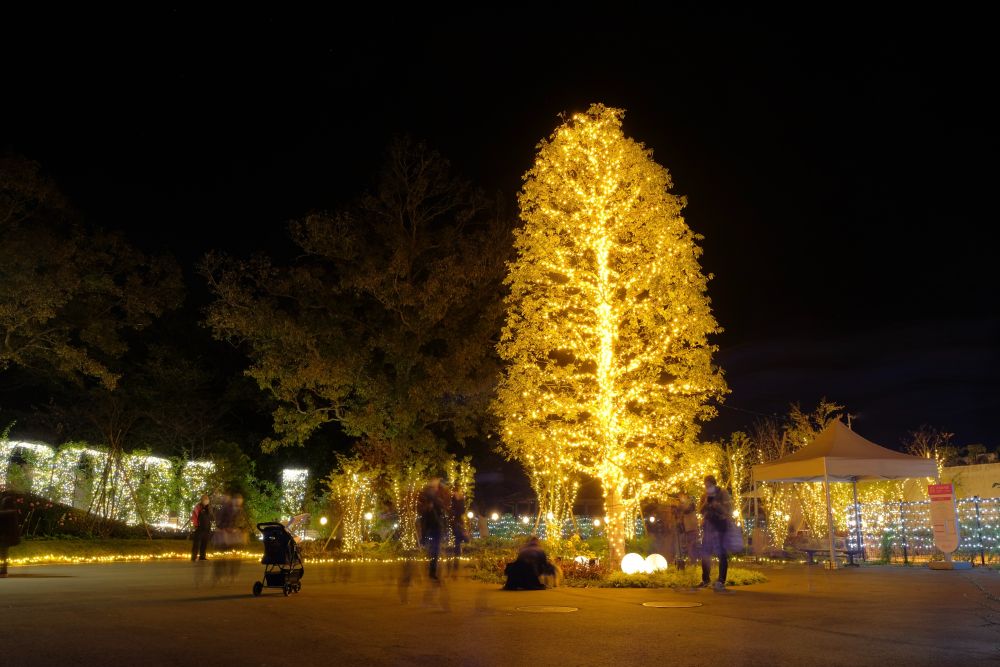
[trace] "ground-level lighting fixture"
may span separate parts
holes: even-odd
[[[651,523],[655,523],[655,518],[654,516],[650,516],[648,520],[650,524]]]
[[[647,572],[646,560],[639,553],[627,553],[621,563],[621,568],[624,573],[628,575]]]
[[[320,524],[325,526],[328,522],[328,518],[324,516],[320,518]]]
[[[668,563],[665,558],[665,557],[657,553],[652,553],[647,556],[645,560],[646,572],[653,572],[664,571],[668,569]]]

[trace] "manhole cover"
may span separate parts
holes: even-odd
[[[539,613],[566,613],[578,611],[579,608],[562,606],[554,606],[535,605],[531,606],[515,607],[516,611]]]
[[[648,602],[642,603],[642,606],[658,608],[684,608],[699,607],[703,604],[699,602],[668,602]]]

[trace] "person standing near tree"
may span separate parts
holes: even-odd
[[[670,562],[675,562],[676,543],[676,532],[674,523],[670,519],[672,515],[672,506],[668,503],[655,503],[645,508],[644,513],[646,517],[646,530],[651,539],[651,552],[662,555]]]
[[[429,576],[431,580],[438,580],[437,568],[442,539],[445,533],[446,521],[446,507],[444,503],[444,495],[440,478],[435,477],[430,480],[421,493],[418,506],[419,516],[420,540],[426,551],[429,559]]]
[[[18,511],[12,505],[13,496],[7,496],[0,500],[0,578],[8,576],[8,549],[20,543],[20,532],[18,522]]]
[[[212,528],[213,516],[210,495],[204,494],[192,512],[191,521],[193,531],[192,536],[192,547],[191,560],[206,560],[206,553],[207,547],[212,537]]]
[[[468,532],[466,525],[466,507],[464,491],[460,489],[456,489],[451,495],[449,514],[450,526],[454,543],[453,554],[454,558],[451,563],[451,569],[453,577],[457,575],[459,560],[462,555],[463,543],[469,541]]]
[[[698,522],[694,500],[687,492],[681,491],[678,497],[678,504],[677,508],[678,516],[677,525],[681,536],[680,540],[683,557],[679,562],[678,568],[682,570],[687,561],[692,563],[699,557],[698,532]]]
[[[732,501],[729,493],[718,485],[714,476],[709,475],[704,478],[705,491],[699,503],[699,511],[703,518],[702,530],[703,534],[701,553],[702,581],[699,587],[706,587],[710,584],[711,556],[717,556],[719,561],[719,578],[713,585],[715,590],[724,590],[728,571],[728,553],[726,543],[726,533],[729,526],[732,509]]]

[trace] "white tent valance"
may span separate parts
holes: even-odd
[[[772,462],[752,466],[753,479],[758,481],[811,482],[825,481],[848,482],[869,480],[932,477],[937,477],[937,466],[934,460],[893,451],[871,442],[859,435],[837,420],[828,425],[813,441],[795,452]]]

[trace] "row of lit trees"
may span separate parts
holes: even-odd
[[[365,539],[366,528],[376,517],[391,522],[399,544],[405,551],[418,549],[420,497],[430,478],[440,476],[444,477],[447,494],[462,493],[466,502],[471,505],[474,499],[475,471],[470,457],[458,458],[450,455],[442,460],[413,460],[406,464],[387,468],[372,467],[361,455],[349,456],[340,455],[335,469],[326,480],[327,496],[336,515],[331,533],[341,535],[341,548],[349,552],[357,551]],[[453,517],[448,517],[465,524],[467,517]]]
[[[205,319],[215,338],[235,344],[250,360],[245,373],[270,397],[274,434],[263,442],[265,451],[308,442],[330,424],[356,441],[355,453],[341,459],[329,482],[347,524],[356,524],[360,501],[371,502],[371,482],[404,513],[413,513],[415,489],[427,476],[444,475],[448,448],[496,430],[502,450],[526,469],[551,536],[564,525],[583,478],[597,479],[603,488],[611,556],[619,559],[642,503],[696,485],[706,473],[720,474],[740,501],[751,463],[776,458],[805,442],[836,410],[822,405],[817,417],[798,414],[781,433],[737,434],[721,445],[699,443],[699,424],[711,417],[728,391],[710,338],[721,331],[711,311],[698,240],[681,215],[686,200],[673,193],[670,175],[643,145],[623,134],[623,111],[598,104],[566,120],[540,145],[519,197],[520,225],[516,225],[500,203],[452,175],[445,159],[423,145],[403,140],[392,145],[376,188],[340,211],[316,211],[289,226],[297,257],[283,265],[262,254],[246,260],[210,253],[199,267],[214,296]],[[88,379],[116,400],[126,384],[108,361],[125,353],[122,331],[140,329],[177,303],[177,267],[167,259],[145,257],[113,235],[97,236],[82,253],[79,227],[62,219],[62,203],[29,171],[6,176],[0,194],[0,333],[4,334],[0,366],[48,364],[68,376]],[[135,415],[107,400],[107,441],[116,452]],[[765,492],[769,511],[784,512],[788,493],[810,493],[793,487]],[[56,250],[50,257],[26,252],[32,243]],[[409,514],[402,541],[414,544]],[[99,308],[108,316],[83,321]]]
[[[375,189],[341,211],[316,211],[290,225],[291,237],[298,249],[296,260],[281,266],[262,256],[246,260],[210,254],[200,267],[216,298],[207,312],[207,322],[217,338],[237,344],[252,362],[246,372],[274,399],[273,436],[264,442],[265,450],[304,444],[330,425],[355,440],[353,455],[340,458],[328,484],[340,511],[345,544],[354,548],[360,538],[359,520],[380,498],[391,500],[398,513],[403,546],[415,547],[416,495],[430,476],[441,476],[470,490],[447,450],[482,432],[498,366],[493,350],[502,315],[502,288],[510,224],[499,203],[450,173],[448,162],[422,144],[400,139],[391,146]]]
[[[253,362],[247,371],[278,403],[274,415],[275,438],[264,445],[301,444],[327,422],[358,439],[358,453],[371,468],[404,470],[407,460],[428,457],[483,430],[491,398],[505,453],[524,464],[550,527],[561,526],[572,506],[581,476],[595,477],[603,484],[612,557],[623,555],[627,529],[642,500],[688,471],[705,466],[697,451],[698,422],[715,414],[710,402],[727,392],[708,337],[719,331],[710,309],[697,239],[680,214],[685,201],[672,193],[669,172],[654,162],[648,149],[622,134],[622,111],[597,105],[565,122],[541,147],[520,196],[521,226],[515,231],[512,257],[509,237],[512,226],[496,203],[449,175],[445,161],[422,146],[402,142],[393,147],[377,189],[344,211],[312,214],[291,226],[292,236],[302,253],[292,265],[279,267],[263,257],[245,261],[211,255],[202,267],[216,296],[207,319],[217,337],[241,344]]]

